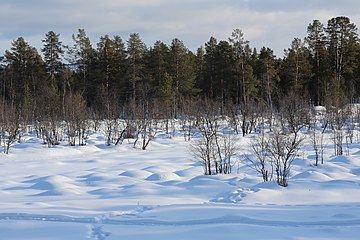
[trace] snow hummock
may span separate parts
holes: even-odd
[[[348,156],[332,156],[331,142],[326,145],[324,165],[314,166],[314,156],[310,142],[301,149],[301,154],[294,160],[287,188],[280,187],[273,181],[263,183],[261,176],[248,166],[248,162],[241,156],[249,151],[248,143],[253,136],[238,137],[239,153],[233,168],[233,174],[208,176],[203,174],[202,165],[193,159],[188,150],[188,144],[180,134],[170,138],[156,138],[145,151],[133,147],[131,140],[125,140],[122,146],[103,147],[104,139],[98,134],[89,135],[89,145],[80,147],[70,147],[65,144],[49,149],[31,134],[24,136],[22,143],[18,143],[10,150],[10,155],[1,155],[0,193],[2,197],[0,201],[0,239],[170,239],[343,239],[357,239],[360,229],[360,144],[352,143]]]

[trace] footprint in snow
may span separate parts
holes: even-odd
[[[105,232],[102,228],[103,226],[92,225],[90,231],[89,239],[96,240],[104,240],[109,236],[112,234],[109,232]]]
[[[230,203],[236,203],[242,201],[243,197],[244,198],[250,193],[254,192],[253,190],[246,188],[241,188],[237,190],[236,190],[222,196],[217,197],[219,198],[213,199],[212,198],[211,202]]]

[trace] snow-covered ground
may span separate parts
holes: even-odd
[[[108,240],[143,239],[287,239],[301,240],[308,239],[358,239],[360,231],[360,144],[351,144],[349,156],[334,157],[331,142],[325,150],[325,164],[314,167],[314,154],[310,143],[304,145],[293,163],[288,188],[283,188],[272,182],[263,183],[260,175],[249,167],[242,156],[249,151],[248,142],[251,135],[244,138],[239,136],[239,157],[233,168],[233,173],[228,175],[205,176],[201,165],[193,160],[188,150],[188,144],[180,135],[170,138],[159,135],[145,151],[132,147],[132,143],[125,140],[122,145],[106,147],[102,136],[98,134],[91,134],[87,146],[73,147],[64,144],[49,149],[31,134],[23,137],[23,142],[12,147],[9,155],[1,154],[0,165],[0,240],[83,239],[104,239]]]

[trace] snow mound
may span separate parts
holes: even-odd
[[[101,174],[95,173],[93,173],[86,175],[78,177],[84,179],[80,181],[87,182],[97,182],[106,180],[107,178],[106,176]]]
[[[360,191],[358,190],[360,186],[360,185],[357,181],[345,180],[337,179],[339,180],[333,180],[326,182],[325,186],[323,187],[326,189],[343,189],[341,190],[348,189],[353,189],[357,191]]]
[[[119,175],[119,176],[123,176],[133,178],[138,178],[143,179],[147,178],[151,175],[153,175],[149,172],[144,170],[129,170],[124,172],[120,174]]]
[[[257,192],[263,189],[272,190],[277,190],[282,189],[284,188],[280,186],[274,181],[269,181],[265,182],[261,182],[257,184],[252,187],[253,191],[253,192]]]
[[[180,176],[175,173],[171,173],[172,172],[168,173],[155,173],[146,178],[146,180],[153,181],[175,181],[180,179]]]
[[[328,181],[332,179],[328,176],[322,173],[316,171],[310,170],[307,171],[305,171],[296,175],[291,178],[293,180],[310,180],[308,179],[319,181]]]
[[[161,165],[156,164],[155,160],[153,160],[153,165],[150,166],[142,169],[142,170],[147,171],[153,173],[161,173],[170,172],[174,172],[178,170],[178,168],[172,164],[168,162],[165,163],[161,163]]]
[[[360,168],[356,168],[352,170],[351,169],[351,173],[357,176],[360,176]]]
[[[179,176],[182,177],[189,177],[194,178],[192,177],[198,176],[203,174],[203,168],[201,167],[192,167],[190,168],[189,168],[182,170],[174,172]]]
[[[50,176],[36,179],[28,181],[29,182],[33,182],[35,183],[28,188],[34,190],[39,190],[43,191],[43,192],[36,194],[33,195],[36,196],[49,196],[62,195],[75,194],[79,195],[84,193],[81,189],[80,187],[75,185],[73,180],[67,177],[59,175],[54,175],[56,176]]]
[[[350,159],[349,161],[348,157],[344,156],[337,156],[332,159],[328,161],[330,162],[335,163],[350,163]]]
[[[276,182],[276,176],[269,182],[262,182],[261,174],[249,167],[242,154],[237,154],[231,174],[204,175],[202,164],[195,161],[186,150],[189,142],[185,142],[180,134],[170,139],[153,139],[150,150],[142,151],[133,147],[130,140],[117,147],[97,147],[104,146],[104,138],[94,134],[89,134],[88,146],[73,147],[62,144],[50,149],[40,143],[34,135],[16,148],[1,160],[0,188],[1,200],[0,225],[1,239],[53,239],[56,235],[60,239],[170,239],[239,239],[239,232],[244,233],[241,239],[357,239],[360,228],[360,143],[353,143],[349,148],[350,156],[339,157],[333,156],[332,134],[325,133],[327,137],[324,152],[324,164],[315,167],[311,138],[304,139],[304,146],[292,163],[288,188],[280,187]],[[256,134],[250,134],[237,140],[240,151],[248,152],[250,143]],[[22,144],[29,144],[22,148]]]

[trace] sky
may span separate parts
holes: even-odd
[[[211,36],[218,40],[227,40],[234,29],[242,29],[246,40],[250,41],[250,46],[259,49],[263,46],[273,49],[278,58],[283,56],[283,50],[289,48],[292,40],[296,37],[301,39],[307,36],[306,28],[314,19],[318,19],[325,25],[330,18],[338,16],[347,16],[355,25],[360,26],[360,0],[354,0],[30,0],[0,0],[0,56],[4,54],[5,50],[10,49],[12,41],[21,36],[31,45],[40,51],[45,34],[50,31],[60,34],[60,40],[66,45],[73,45],[71,34],[76,34],[79,28],[83,28],[91,40],[94,48],[102,35],[107,34],[111,36],[118,35],[126,42],[130,33],[139,33],[142,39],[148,47],[152,46],[157,39],[169,44],[173,38],[181,39],[190,50],[195,51],[199,46],[204,46]]]

